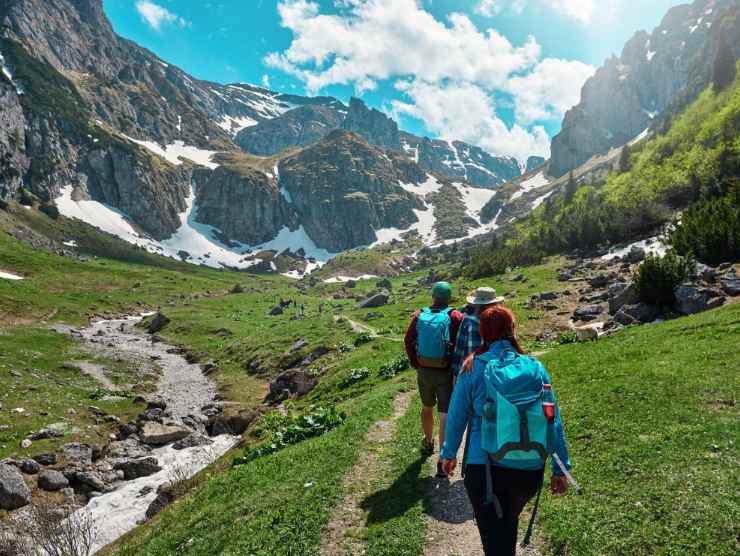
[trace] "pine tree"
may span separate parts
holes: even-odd
[[[713,80],[715,92],[719,93],[734,82],[736,75],[736,61],[734,53],[732,49],[728,44],[725,28],[722,28],[720,33],[718,51],[714,61],[713,74]]]
[[[569,178],[565,190],[565,198],[566,202],[570,202],[574,198],[577,188],[577,183],[575,179],[573,171],[569,172]]]
[[[618,165],[618,172],[623,173],[630,171],[630,154],[628,146],[624,146],[621,151],[619,160]]]

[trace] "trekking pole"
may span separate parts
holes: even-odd
[[[567,480],[576,490],[576,494],[580,495],[583,494],[583,489],[577,482],[566,468],[557,453],[552,454],[553,459],[564,474]]]

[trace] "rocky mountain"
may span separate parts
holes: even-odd
[[[525,173],[531,172],[533,170],[545,164],[547,160],[543,157],[537,156],[532,156],[527,159],[525,169]]]
[[[690,89],[694,91],[694,96],[708,84],[721,22],[730,20],[733,46],[740,55],[740,35],[737,31],[737,20],[726,17],[737,10],[737,0],[697,0],[691,4],[678,5],[669,10],[659,26],[650,34],[641,30],[626,44],[620,57],[611,57],[583,87],[579,104],[567,112],[560,132],[552,141],[549,173],[554,177],[560,177],[584,163],[595,154],[604,154],[611,148],[623,145],[643,133],[657,118]]]
[[[398,126],[396,122],[378,110],[369,108],[360,99],[351,98],[348,113],[341,125],[342,129],[354,132],[363,137],[370,143],[385,148],[400,151],[401,146]]]

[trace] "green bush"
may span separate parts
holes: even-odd
[[[348,353],[354,350],[355,348],[354,344],[351,344],[353,343],[346,341],[344,341],[339,344],[337,349],[341,353]]]
[[[674,291],[675,287],[686,281],[695,271],[696,265],[692,257],[682,257],[670,251],[663,257],[649,255],[638,268],[635,278],[635,288],[640,300],[646,303],[665,307],[673,305],[675,301]]]
[[[257,446],[251,446],[245,449],[243,456],[235,459],[232,465],[236,466],[245,464],[259,457],[276,452],[291,444],[295,444],[309,438],[319,436],[342,424],[346,418],[345,413],[337,411],[335,407],[310,406],[307,413],[296,416],[288,417],[273,416],[272,424],[275,428],[268,432],[268,437],[265,442]]]
[[[716,265],[724,262],[740,260],[740,187],[736,187],[733,191],[722,197],[703,201],[692,206],[684,213],[681,220],[669,234],[669,241],[675,251],[683,256],[693,254],[699,261],[711,265]]]
[[[373,335],[368,332],[362,332],[355,338],[354,343],[355,347],[358,347],[367,343],[371,342],[373,339]]]
[[[368,378],[371,374],[369,368],[355,368],[347,372],[341,379],[339,384],[341,388],[347,388],[352,385]]]
[[[410,363],[408,359],[404,354],[381,366],[379,370],[379,375],[384,378],[393,378],[399,373],[409,368]]]
[[[36,201],[37,201],[37,197],[25,188],[21,187],[19,190],[19,201],[21,205],[28,206],[33,206]]]

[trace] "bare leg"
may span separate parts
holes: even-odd
[[[434,427],[434,407],[422,407],[421,416],[422,428],[426,439],[429,443],[433,443]]]
[[[444,443],[445,435],[445,430],[447,415],[447,413],[439,413],[439,442],[440,450]]]

